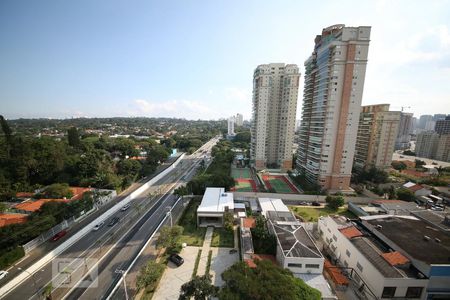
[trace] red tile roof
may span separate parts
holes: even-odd
[[[18,192],[17,194],[16,192],[16,197],[19,198],[30,198],[34,196],[34,193],[32,192]]]
[[[246,228],[255,228],[256,226],[256,220],[254,218],[250,217],[248,218],[244,218],[243,221],[243,226]]]
[[[92,188],[78,187],[70,187],[71,192],[72,190],[73,196],[70,200],[72,201],[75,200],[80,200],[84,194],[84,193],[92,190]]]
[[[32,201],[28,201],[20,203],[14,206],[15,209],[20,210],[31,212],[34,212],[40,209],[43,204],[49,202],[67,202],[70,200],[60,199],[38,199],[40,200]]]
[[[13,224],[17,224],[26,222],[28,216],[25,214],[0,214],[0,227],[2,227]]]
[[[257,266],[255,263],[255,261],[260,260],[268,260],[275,264],[277,264],[275,256],[271,255],[259,254],[252,254],[252,259],[245,259],[244,262],[251,268],[256,268]]]
[[[324,264],[324,271],[327,272],[333,281],[334,282],[338,285],[346,285],[346,287],[349,283],[348,279],[342,273],[340,269],[331,264],[331,262],[329,260],[325,259]]]
[[[424,188],[423,186],[417,184],[413,186],[406,188],[413,192],[415,192]]]
[[[350,226],[339,230],[341,233],[349,239],[353,238],[354,237],[363,236],[363,235],[357,228],[353,226]]]
[[[402,173],[413,176],[418,177],[426,177],[431,176],[428,173],[424,172],[422,172],[410,169],[406,169],[402,171]]]
[[[381,254],[381,255],[387,262],[393,266],[406,264],[407,263],[409,262],[409,259],[404,256],[399,252],[397,251],[393,251],[395,252],[385,253]]]

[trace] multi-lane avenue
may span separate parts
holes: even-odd
[[[165,176],[140,194],[130,202],[130,207],[123,210],[119,209],[106,219],[104,225],[99,229],[88,233],[35,273],[9,291],[3,299],[39,299],[47,291],[52,290],[52,299],[102,299],[111,289],[117,277],[117,271],[127,268],[137,253],[142,247],[177,199],[172,193],[175,188],[187,182],[195,173],[196,168],[199,162],[209,155],[211,149],[219,140],[215,138],[206,143],[192,155],[185,155],[175,167]],[[120,218],[116,224],[112,224],[113,218]],[[64,268],[59,267],[57,262],[61,262]]]

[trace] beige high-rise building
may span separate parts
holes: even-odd
[[[358,131],[355,149],[354,166],[360,169],[366,168],[373,166],[380,168],[386,168],[390,166],[395,145],[400,119],[401,112],[397,111],[389,111],[389,104],[374,105],[362,106],[359,121]]]
[[[293,154],[292,149],[295,127],[299,81],[300,75],[297,65],[280,63],[266,64],[260,65],[255,69],[253,79],[253,98],[252,102],[253,106],[251,133],[251,147],[250,152],[252,165],[259,170],[269,168],[281,169],[285,171],[292,169],[292,160]]]
[[[450,134],[443,134],[445,135],[440,135],[436,151],[436,155],[434,159],[446,162],[450,162]]]
[[[417,137],[415,152],[417,157],[429,158],[447,162],[450,162],[450,134],[444,134],[440,135],[433,131],[426,131],[418,134]]]
[[[237,113],[235,118],[235,122],[237,126],[242,126],[243,124],[243,115],[239,113]]]
[[[398,132],[397,136],[395,149],[398,150],[403,150],[408,149],[410,148],[411,134],[413,131],[413,113],[400,112],[402,113],[401,114]]]
[[[435,157],[438,144],[439,140],[439,134],[438,134],[433,131],[425,131],[418,134],[417,137],[415,151],[417,157],[431,158]]]
[[[305,82],[299,145],[297,159],[298,172],[306,177],[308,181],[319,184],[323,189],[334,190],[349,190],[359,119],[369,47],[371,26],[345,27],[345,25],[334,25],[322,30],[322,34],[316,36],[313,54],[305,61]]]

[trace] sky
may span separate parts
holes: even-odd
[[[415,116],[426,114],[450,113],[450,1],[433,0],[423,1],[382,0],[376,1],[260,1],[206,1],[183,0],[177,1],[119,1],[107,0],[47,1],[1,0],[0,5],[0,113],[9,119],[28,118],[112,117],[117,116],[177,117],[189,119],[219,119],[241,112],[247,120],[251,117],[252,78],[254,69],[260,64],[276,62],[299,64],[302,75],[298,102],[297,119],[301,119],[304,63],[314,48],[314,39],[324,28],[334,24],[345,24],[349,26],[372,26],[368,63],[362,104],[391,103],[391,109],[413,112]]]

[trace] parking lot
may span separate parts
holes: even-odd
[[[184,260],[184,264],[179,267],[177,267],[170,261],[162,277],[158,287],[152,299],[164,300],[171,299],[178,299],[180,290],[182,285],[190,280],[191,280],[196,258],[200,247],[193,247],[189,246],[181,250],[180,256],[182,256]],[[223,248],[211,247],[212,253],[210,271],[211,276],[212,274],[212,283],[216,286],[223,286],[223,281],[221,277],[222,272],[239,260],[239,253],[230,253],[231,248]],[[204,274],[204,270],[198,270],[198,274]]]
[[[191,280],[196,258],[198,253],[199,247],[192,247],[188,246],[188,247],[182,249],[180,255],[184,260],[184,264],[178,267],[170,261],[162,277],[158,287],[152,299],[164,300],[173,299],[178,299],[180,290],[182,285],[190,280]]]

